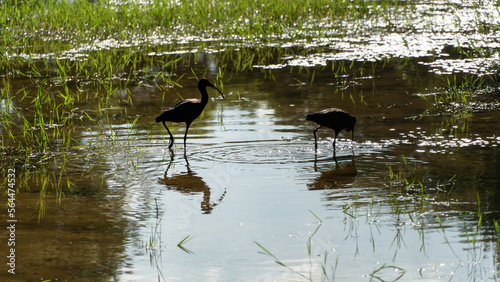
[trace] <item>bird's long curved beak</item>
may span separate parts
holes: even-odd
[[[209,86],[216,90],[220,93],[223,99],[224,99],[224,96],[220,89],[213,85],[211,85]]]

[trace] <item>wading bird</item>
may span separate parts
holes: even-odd
[[[336,108],[330,108],[314,113],[306,115],[306,120],[310,120],[315,122],[320,126],[314,130],[315,146],[315,152],[317,149],[317,140],[316,131],[322,127],[327,127],[332,129],[335,131],[335,135],[333,143],[333,147],[334,155],[335,157],[335,147],[336,139],[340,131],[343,130],[348,131],[346,132],[352,131],[352,140],[354,137],[354,127],[356,122],[356,118],[348,113],[340,109]]]
[[[183,100],[175,104],[169,108],[163,109],[164,111],[160,116],[156,117],[156,123],[162,122],[164,126],[167,130],[170,136],[170,141],[169,148],[173,147],[174,139],[172,134],[165,123],[166,121],[173,122],[178,122],[176,123],[185,122],[186,124],[186,129],[184,137],[184,148],[186,148],[186,141],[188,130],[193,120],[197,118],[202,112],[208,101],[207,87],[213,88],[219,92],[224,99],[224,96],[221,91],[207,80],[204,78],[199,80],[198,84],[198,88],[201,93],[202,99],[195,99],[195,98]]]

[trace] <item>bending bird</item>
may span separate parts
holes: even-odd
[[[327,127],[332,129],[335,131],[335,135],[333,143],[333,150],[335,156],[335,147],[336,139],[341,130],[352,131],[352,141],[354,137],[354,128],[356,121],[356,117],[355,117],[341,109],[335,108],[330,108],[314,113],[306,115],[306,120],[310,120],[316,123],[320,126],[314,130],[315,146],[315,151],[317,151],[317,140],[316,131],[322,127]]]

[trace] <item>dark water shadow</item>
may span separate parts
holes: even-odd
[[[354,159],[354,155],[352,155],[350,161],[347,161],[340,164],[337,158],[335,157],[328,160],[326,159],[319,162],[327,164],[321,167],[327,167],[326,170],[318,168],[318,164],[319,160],[315,159],[314,164],[314,171],[322,173],[311,183],[307,184],[308,190],[323,190],[343,188],[354,182],[355,178],[357,174],[357,171]]]
[[[175,155],[172,149],[169,149],[171,154],[171,158],[166,170],[163,178],[159,178],[158,182],[161,184],[165,184],[167,189],[189,195],[201,194],[204,196],[200,207],[203,214],[210,214],[215,207],[225,198],[226,189],[216,201],[211,201],[211,189],[203,179],[203,178],[197,175],[197,173],[193,172],[191,168],[185,150],[183,157],[185,159],[187,171],[169,176],[168,175],[169,170],[174,162]]]

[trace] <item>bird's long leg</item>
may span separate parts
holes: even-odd
[[[314,133],[315,143],[315,152],[317,152],[317,140],[316,131],[322,127],[321,125],[320,127],[316,128],[313,133]]]
[[[186,129],[184,137],[184,148],[186,148],[186,141],[188,130],[190,126],[191,123],[190,122],[186,122]]]
[[[351,143],[353,146],[354,132],[354,128],[352,128],[352,138]]]
[[[352,128],[352,137],[351,142],[352,152],[354,156],[354,147],[353,143],[354,135],[354,128]]]
[[[170,149],[173,145],[174,141],[173,135],[172,134],[166,125],[165,121],[163,121],[163,124],[164,126],[168,132],[170,136],[170,143],[168,148]]]
[[[340,132],[335,132],[335,138],[334,136],[333,147],[334,157],[335,159],[336,149],[336,140],[339,133]]]
[[[184,158],[186,162],[186,167],[187,165],[188,170],[190,170],[190,165],[187,158],[186,151],[184,148]]]

